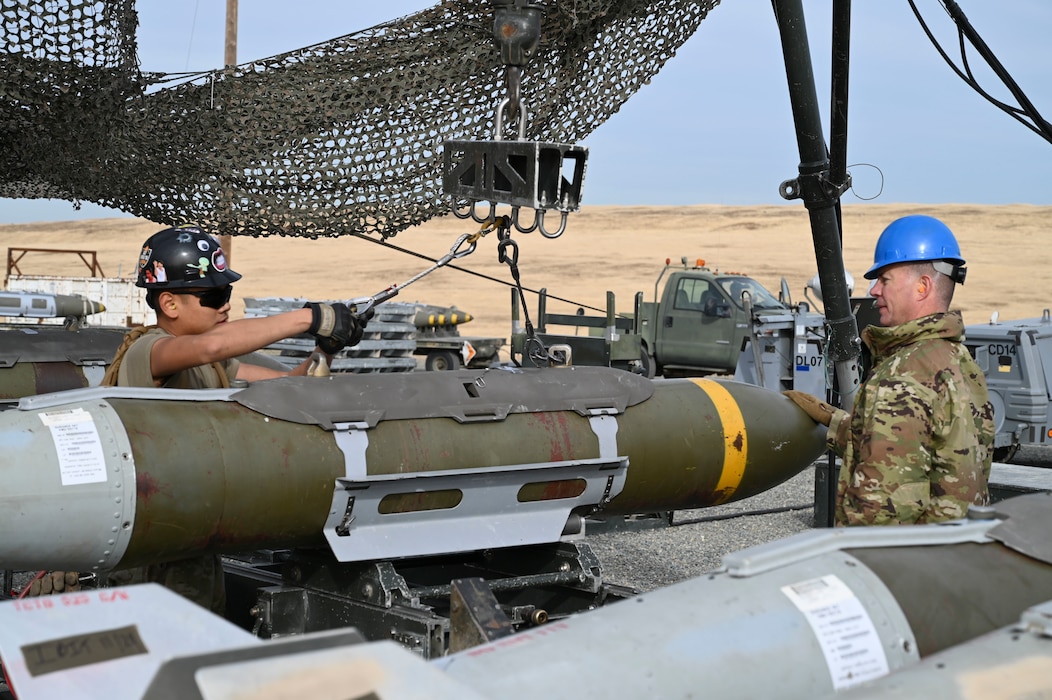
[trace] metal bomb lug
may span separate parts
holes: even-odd
[[[558,541],[567,522],[590,512],[627,513],[703,507],[748,497],[777,485],[807,467],[824,450],[824,431],[779,393],[731,381],[693,380],[654,381],[606,367],[566,369],[457,371],[440,373],[337,375],[327,378],[286,378],[256,383],[247,389],[199,391],[111,388],[84,389],[22,399],[17,407],[0,412],[0,531],[0,560],[5,568],[104,570],[213,552],[328,545],[339,562],[417,556]]]

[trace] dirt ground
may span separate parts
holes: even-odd
[[[666,259],[703,259],[710,268],[747,273],[776,293],[783,277],[795,301],[803,300],[805,286],[817,271],[808,215],[802,205],[739,207],[703,205],[686,207],[610,206],[586,207],[571,216],[564,236],[548,240],[537,234],[514,234],[522,285],[529,290],[548,289],[550,297],[549,311],[572,313],[579,306],[603,308],[606,290],[615,292],[619,310],[630,311],[634,293],[641,289],[649,300]],[[855,295],[865,294],[867,282],[861,277],[871,262],[874,243],[885,225],[899,216],[923,212],[942,218],[956,234],[969,267],[967,282],[957,293],[954,306],[963,311],[966,323],[986,322],[996,310],[1002,320],[1040,316],[1043,309],[1052,307],[1052,254],[1046,246],[1052,238],[1052,206],[1021,206],[855,204],[844,206],[844,258],[847,271],[855,280]],[[345,299],[374,294],[429,267],[430,261],[355,237],[321,239],[236,237],[228,253],[232,268],[245,276],[235,287],[233,317],[242,315],[244,297],[301,297],[313,299]],[[507,337],[510,333],[511,277],[509,266],[498,262],[496,235],[481,238],[476,251],[456,264],[478,275],[444,268],[407,288],[395,299],[456,307],[475,316],[461,331],[466,335]],[[94,251],[105,276],[133,276],[142,241],[161,227],[143,219],[119,218],[64,222],[0,225],[0,238],[9,247]],[[399,233],[389,243],[435,259],[448,252],[460,234],[477,231],[479,225],[447,216]],[[28,253],[17,263],[22,274],[88,275],[88,269],[78,255]],[[536,294],[527,294],[530,316],[536,318]]]

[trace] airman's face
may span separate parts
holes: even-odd
[[[886,327],[898,325],[917,318],[916,294],[918,281],[914,266],[910,264],[884,266],[870,288],[869,294],[876,299],[875,305],[879,312],[881,324]]]
[[[184,333],[202,333],[228,320],[230,308],[229,298],[230,286],[221,288],[197,289],[187,289],[172,292],[171,303],[176,304],[180,326]]]

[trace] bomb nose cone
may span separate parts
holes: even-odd
[[[626,443],[640,446],[638,453],[631,454],[632,467],[624,491],[607,506],[608,512],[627,513],[647,512],[647,505],[661,504],[656,510],[689,509],[717,505],[753,496],[786,481],[814,462],[825,450],[825,427],[819,426],[782,394],[748,384],[723,379],[661,380],[654,383],[661,391],[662,401],[643,404],[647,409],[663,411],[652,418],[623,423],[621,429]]]
[[[414,325],[419,328],[453,326],[469,322],[474,318],[468,313],[461,310],[454,306],[448,307],[442,307],[429,305],[419,307],[414,317]]]

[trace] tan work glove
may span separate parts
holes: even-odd
[[[78,572],[70,571],[52,571],[47,573],[42,577],[35,579],[31,584],[27,596],[36,596],[58,594],[68,592],[75,592],[81,590]]]
[[[838,409],[812,395],[805,392],[794,390],[788,390],[781,392],[786,396],[804,411],[810,417],[817,423],[828,427],[834,414]]]

